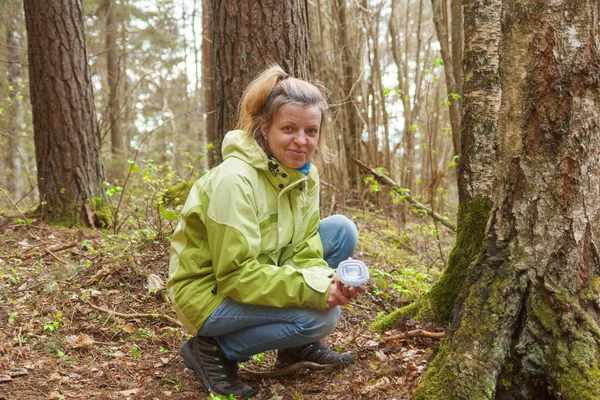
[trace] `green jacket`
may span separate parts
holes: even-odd
[[[325,311],[331,279],[333,272],[322,257],[322,244],[317,231],[320,222],[319,207],[319,183],[317,169],[312,166],[307,176],[294,169],[289,169],[266,156],[255,140],[247,138],[242,131],[231,131],[224,138],[222,150],[224,161],[202,177],[194,184],[183,208],[181,218],[172,238],[169,277],[167,289],[179,319],[191,334],[196,334],[204,322],[226,296],[243,303],[279,307],[309,307]]]

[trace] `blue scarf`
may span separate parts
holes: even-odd
[[[308,175],[311,165],[311,163],[309,160],[306,164],[301,167],[297,169],[299,171],[305,175]]]

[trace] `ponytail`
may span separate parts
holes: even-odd
[[[265,153],[269,154],[268,146],[261,132],[262,125],[270,126],[281,107],[288,104],[301,107],[316,106],[322,114],[319,140],[316,153],[322,156],[330,154],[323,140],[322,142],[324,124],[328,105],[321,92],[314,84],[303,80],[291,77],[278,65],[274,64],[263,72],[250,83],[243,94],[239,107],[239,118],[237,129],[243,130],[247,136],[256,140]]]
[[[244,93],[241,100],[239,110],[239,119],[237,128],[244,131],[249,134],[253,131],[253,126],[256,122],[260,125],[261,120],[255,121],[259,117],[266,101],[268,97],[279,82],[288,76],[282,68],[277,65],[273,65],[262,73],[249,84]]]

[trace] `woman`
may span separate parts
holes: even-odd
[[[264,72],[248,86],[241,100],[239,130],[228,133],[222,142],[223,163],[206,174],[194,185],[183,209],[181,220],[173,236],[168,289],[179,318],[194,337],[181,346],[180,351],[186,366],[192,369],[207,391],[244,398],[253,397],[252,389],[238,379],[237,363],[265,350],[278,349],[278,362],[289,364],[305,360],[323,364],[349,365],[355,357],[351,352],[337,353],[319,341],[333,331],[340,317],[339,305],[346,304],[366,288],[351,288],[340,283],[333,274],[338,263],[353,255],[357,242],[357,231],[353,223],[342,215],[319,220],[319,184],[317,171],[311,162],[317,148],[323,148],[322,133],[327,105],[320,91],[311,83],[290,77],[277,65]]]

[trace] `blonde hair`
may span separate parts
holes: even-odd
[[[290,77],[280,66],[275,64],[263,72],[248,85],[242,97],[239,108],[239,120],[237,128],[244,131],[249,137],[254,138],[266,154],[270,153],[267,143],[262,134],[261,125],[270,127],[282,106],[287,105],[292,105],[300,107],[316,106],[321,112],[321,121],[320,132],[315,156],[322,159],[328,159],[329,151],[323,138],[323,131],[328,105],[320,89],[312,83],[301,79]]]

